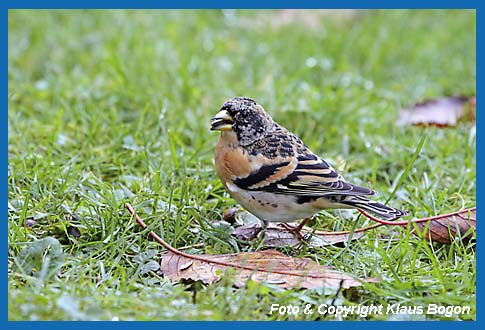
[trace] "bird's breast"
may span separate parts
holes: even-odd
[[[216,148],[215,157],[215,162],[217,174],[223,182],[225,184],[234,180],[235,178],[248,176],[251,171],[251,166],[248,158],[243,149],[239,147],[232,141],[225,138],[222,133]]]

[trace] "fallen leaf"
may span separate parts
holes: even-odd
[[[303,288],[307,289],[343,287],[348,288],[362,285],[362,280],[357,280],[350,276],[330,269],[307,258],[296,258],[287,256],[275,250],[266,250],[264,251],[217,255],[196,255],[197,259],[169,252],[162,257],[160,271],[173,282],[177,282],[183,279],[199,280],[207,284],[213,284],[220,280],[228,269],[234,269],[234,283],[235,287],[241,287],[249,280],[277,285],[283,288]],[[200,260],[202,256],[205,260]]]
[[[71,236],[75,238],[79,238],[81,235],[81,234],[80,230],[76,227],[72,226],[68,226],[66,229],[67,232],[69,236]]]
[[[475,121],[475,115],[476,101],[475,97],[443,97],[437,99],[424,101],[413,106],[413,107],[401,110],[397,122],[398,125],[438,126],[439,127],[455,126],[460,118],[470,121]]]
[[[337,244],[361,238],[364,234],[364,231],[350,233],[352,232],[330,232],[314,230],[310,227],[304,226],[301,231],[302,236],[306,239],[306,244],[311,247],[319,247]],[[264,246],[269,247],[278,247],[293,246],[301,243],[301,239],[294,233],[285,228],[282,224],[276,223],[269,223],[262,238]],[[248,241],[253,240],[261,230],[261,225],[257,224],[250,224],[237,227],[232,234],[236,238],[241,240]]]
[[[25,226],[29,228],[31,228],[35,226],[36,224],[37,226],[37,221],[31,218],[27,218],[29,219],[26,219]]]
[[[417,222],[416,224],[420,230],[418,231],[414,230],[413,233],[417,235],[424,234],[426,238],[434,242],[445,244],[451,244],[454,237],[460,237],[463,242],[467,243],[473,236],[476,230],[476,208],[471,208],[448,214],[441,216],[438,218],[425,222]]]
[[[372,226],[370,227],[360,228],[361,230],[358,229],[354,231],[330,232],[318,231],[318,230],[313,233],[311,244],[314,246],[335,245],[339,243],[348,242],[350,240],[354,240],[359,239],[363,236],[365,231],[375,228]],[[313,242],[314,238],[318,245]]]
[[[231,224],[234,224],[236,221],[236,215],[240,208],[234,207],[225,211],[223,215],[223,219],[227,222]]]
[[[233,270],[234,286],[241,287],[249,280],[274,284],[284,288],[303,288],[307,289],[320,288],[347,288],[360,286],[365,282],[377,282],[376,279],[361,280],[328,268],[317,263],[307,258],[296,258],[287,256],[278,251],[272,250],[219,255],[194,255],[185,253],[172,247],[151,230],[148,234],[166,248],[169,252],[162,257],[160,271],[172,281],[176,282],[184,279],[199,280],[205,283],[212,284],[220,280],[224,273],[228,270]],[[135,212],[134,208],[128,203],[124,205],[142,228],[146,229],[147,225],[143,221]]]
[[[468,106],[465,110],[466,120],[469,121],[475,121],[476,119],[476,97],[471,97],[468,102]]]
[[[347,231],[337,232],[321,231],[315,230],[308,226],[304,226],[301,231],[301,235],[306,239],[306,244],[311,247],[319,247],[337,244],[361,238],[366,230],[371,228],[365,228],[359,229],[353,232]],[[232,234],[235,237],[240,240],[247,241],[253,240],[261,230],[261,221],[250,213],[242,209],[234,210],[230,209],[232,217],[236,218],[233,224],[238,225]],[[269,222],[262,237],[264,246],[269,247],[279,247],[294,246],[301,243],[301,239],[293,232],[290,231],[280,223],[273,223]],[[286,224],[292,226],[296,226],[299,224],[293,223]]]

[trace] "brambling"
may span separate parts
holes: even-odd
[[[299,231],[313,215],[324,209],[347,208],[357,208],[365,210],[386,220],[392,220],[408,214],[408,213],[371,200],[366,196],[376,195],[376,191],[349,183],[328,163],[316,155],[295,135],[274,121],[256,101],[246,97],[236,97],[225,102],[218,113],[211,119],[211,131],[222,131],[215,152],[215,163],[217,173],[229,194],[247,210],[261,220],[264,228],[268,222],[291,222],[303,220],[295,230],[300,237]]]

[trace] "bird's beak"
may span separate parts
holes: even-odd
[[[216,114],[212,119],[211,117],[211,126],[210,130],[215,131],[217,130],[222,131],[228,131],[232,130],[232,127],[234,123],[232,118],[227,110],[222,110]]]

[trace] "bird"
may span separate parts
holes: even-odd
[[[315,214],[326,209],[354,208],[364,210],[385,220],[389,221],[408,215],[407,211],[399,210],[368,198],[376,194],[374,190],[347,182],[331,165],[309,149],[299,137],[274,121],[260,104],[248,97],[234,97],[223,103],[218,112],[211,120],[210,131],[221,131],[215,150],[215,166],[217,174],[229,195],[245,209],[262,221],[262,229],[266,228],[268,222],[302,222],[296,227],[291,227],[301,239],[301,229]]]

